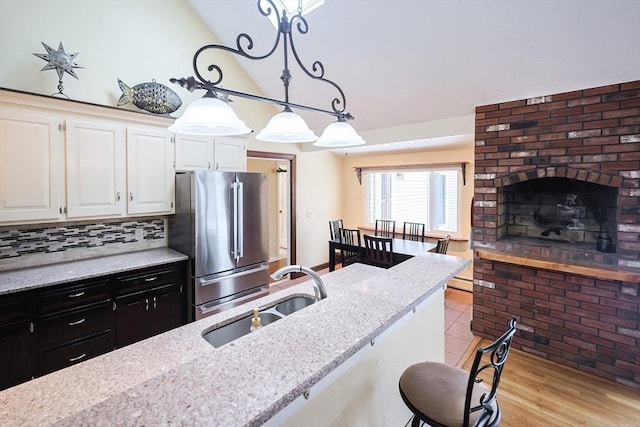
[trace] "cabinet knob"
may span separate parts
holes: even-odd
[[[147,297],[145,300],[146,307],[145,308],[146,311],[150,310],[149,309],[149,301]]]
[[[121,196],[120,192],[117,192],[116,195],[116,201],[120,201],[121,197]]]
[[[153,308],[156,309],[157,307],[157,301],[155,295],[153,298]]]
[[[133,201],[133,192],[130,192],[129,199],[131,201]]]

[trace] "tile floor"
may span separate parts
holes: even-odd
[[[472,334],[470,328],[470,324],[472,313],[472,293],[465,291],[451,288],[447,288],[445,292],[445,363],[456,366],[463,362],[463,357],[474,343],[475,338]],[[281,280],[270,284],[270,293],[274,293],[310,279],[304,276],[297,279],[291,280]],[[321,275],[329,271],[326,269],[318,272]]]
[[[474,337],[471,331],[470,325],[472,314],[472,293],[452,288],[447,288],[445,292],[445,363],[456,366],[461,362],[468,349],[474,342]]]

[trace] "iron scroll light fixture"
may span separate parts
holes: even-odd
[[[308,33],[308,23],[302,15],[301,1],[295,15],[288,17],[285,9],[280,16],[272,0],[257,0],[257,6],[260,13],[266,18],[274,12],[279,24],[275,42],[270,51],[263,55],[253,55],[248,52],[253,49],[253,39],[246,33],[239,34],[236,38],[236,48],[213,44],[203,46],[196,51],[192,60],[195,77],[181,78],[171,78],[170,81],[183,87],[192,92],[196,90],[205,90],[207,94],[189,105],[181,118],[176,120],[169,130],[177,133],[203,135],[228,136],[247,134],[251,131],[229,106],[229,95],[284,106],[283,111],[275,115],[264,129],[256,136],[258,140],[287,143],[309,142],[317,140],[314,145],[325,147],[344,147],[364,144],[365,142],[347,122],[354,118],[346,109],[346,100],[343,90],[334,82],[324,77],[325,72],[323,64],[319,61],[312,62],[311,72],[304,66],[296,50],[292,30],[294,26],[302,34]],[[281,78],[284,88],[284,100],[271,98],[221,87],[223,72],[218,64],[208,64],[207,71],[214,74],[215,80],[207,80],[198,66],[198,58],[205,50],[216,49],[232,53],[251,60],[262,60],[271,56],[279,46],[282,38],[284,66]],[[331,110],[294,103],[289,101],[289,86],[292,77],[289,67],[289,47],[300,69],[310,78],[324,82],[334,87],[339,94],[331,100]],[[311,131],[301,117],[291,109],[311,111],[333,116],[338,120],[326,127],[320,139]],[[266,8],[263,3],[268,3]]]

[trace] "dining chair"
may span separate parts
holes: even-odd
[[[375,223],[375,233],[374,231],[375,236],[384,237],[388,237],[395,238],[395,220],[376,220]]]
[[[339,237],[339,229],[345,227],[343,226],[343,222],[342,218],[337,220],[333,220],[329,221],[330,236],[331,240],[333,240]]]
[[[451,237],[452,236],[448,235],[444,238],[438,239],[437,242],[435,252],[441,254],[446,254],[448,249],[448,247]]]
[[[456,426],[469,427],[497,426],[501,418],[501,412],[496,398],[500,379],[516,329],[516,317],[510,320],[508,331],[488,346],[477,348],[470,372],[443,363],[431,362],[423,362],[412,365],[405,370],[400,377],[399,388],[402,399],[413,414],[411,427],[418,427],[422,421],[434,427]],[[489,383],[483,383],[486,378]]]
[[[393,266],[393,241],[391,237],[380,237],[368,235],[364,235],[365,251],[365,262],[368,264],[380,267],[388,268]]]
[[[403,225],[403,239],[408,240],[425,242],[425,223],[406,222],[406,220]]]
[[[347,265],[355,263],[360,262],[361,258],[360,254],[361,240],[360,229],[352,229],[340,228],[339,230],[340,242],[345,244],[354,246],[354,249],[341,249],[341,262],[343,267]]]

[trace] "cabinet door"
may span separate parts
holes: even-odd
[[[148,336],[146,323],[147,315],[150,306],[150,302],[147,293],[137,293],[116,298],[116,349],[141,340]]]
[[[66,139],[67,197],[67,214],[68,218],[99,216],[121,216],[126,213],[125,190],[126,163],[125,158],[125,134],[124,127],[105,123],[70,120],[65,123],[67,128]]]
[[[60,121],[54,117],[13,107],[2,105],[0,109],[0,221],[58,220],[62,214],[61,199],[63,165],[62,160],[62,137],[59,129]]]
[[[25,292],[12,295],[0,296],[0,390],[16,385],[33,378],[32,364],[33,356],[33,325],[30,319],[30,298]]]
[[[181,325],[181,316],[182,298],[181,287],[173,285],[157,289],[151,292],[150,299],[149,322],[149,336],[153,336],[177,327]]]
[[[214,149],[215,167],[215,171],[246,171],[246,152],[244,140],[236,138],[227,138],[221,137],[215,139]]]
[[[31,338],[32,334],[30,329],[32,324],[28,319],[22,321],[0,326],[0,354],[0,390],[10,387],[29,380],[33,377],[32,372],[32,353]]]
[[[212,137],[186,135],[175,135],[175,169],[181,171],[206,170],[213,170],[214,146],[214,141]]]
[[[174,213],[174,180],[175,172],[173,168],[173,147],[171,143],[171,134],[167,131],[152,129],[143,129],[127,128],[127,171],[128,203],[127,212],[131,214]]]

